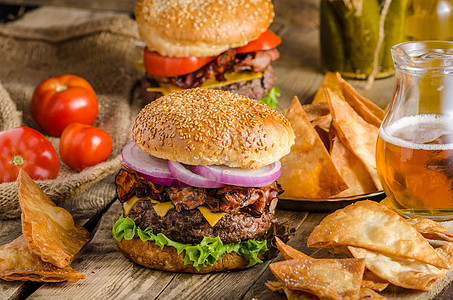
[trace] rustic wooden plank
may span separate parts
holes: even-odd
[[[171,299],[190,298],[230,298],[230,291],[235,298],[283,299],[287,297],[269,291],[263,284],[268,280],[276,279],[267,267],[268,263],[245,271],[203,275],[175,274],[145,269],[127,260],[117,249],[110,232],[113,218],[117,218],[119,214],[119,203],[115,203],[104,216],[91,243],[84,249],[72,265],[77,271],[87,274],[87,279],[74,284],[65,283],[45,284],[29,298],[81,298],[148,298]],[[323,78],[323,72],[320,62],[318,40],[319,42],[319,31],[316,17],[297,19],[298,12],[290,4],[298,1],[280,0],[275,2],[277,17],[271,28],[282,37],[283,42],[279,49],[282,57],[274,63],[277,77],[277,85],[282,91],[281,106],[287,107],[293,96],[297,95],[304,104],[310,102]],[[313,228],[322,218],[324,214],[311,214],[305,219],[307,214],[303,212],[278,211],[280,221],[286,218],[299,229],[290,241],[290,245],[314,257],[326,257],[326,251],[306,247],[306,239]],[[348,80],[360,93],[384,108],[391,99],[393,92],[394,78],[375,81],[371,88],[367,88],[367,81]],[[15,299],[24,288],[31,285],[16,282],[12,283],[0,281],[0,299]],[[18,222],[9,225],[4,221],[0,221],[0,244],[7,243],[20,235]],[[78,18],[65,16],[59,19],[55,14],[44,11],[29,19],[22,19],[25,24],[39,26],[51,20],[73,20]],[[449,287],[439,299],[451,299],[453,288]],[[92,5],[107,5],[116,1],[98,1]],[[290,10],[286,15],[282,5],[289,5]],[[79,15],[78,19],[88,17],[91,13]],[[390,297],[400,290],[390,290]],[[316,2],[320,0],[307,0],[299,2]],[[69,15],[76,16],[74,9]],[[273,261],[282,260],[281,255]],[[16,3],[21,0],[6,0]],[[84,0],[78,3],[92,2]],[[36,1],[28,0],[36,5]]]
[[[158,300],[168,299],[242,299],[244,294],[253,284],[267,269],[269,262],[266,262],[262,265],[257,265],[249,269],[240,271],[219,273],[202,275],[182,274],[177,274],[175,278],[171,283],[159,297]],[[291,228],[300,228],[308,214],[304,212],[283,211],[278,210],[276,214],[279,221],[288,223]]]
[[[15,219],[11,220],[0,220],[0,245],[6,244],[12,241],[21,235],[21,226],[20,219]]]
[[[453,283],[447,283],[452,280],[447,274],[437,285],[433,290],[427,292],[423,291],[406,289],[398,286],[391,285],[379,294],[389,299],[413,300],[414,299],[422,300],[431,299],[452,299],[453,291]],[[306,242],[313,229],[327,214],[322,214],[310,213],[301,227],[297,229],[295,236],[287,244],[314,258],[344,258],[344,255],[334,255],[326,249],[320,248],[308,248]],[[268,267],[250,289],[243,299],[258,299],[262,300],[279,299],[287,299],[284,295],[272,292],[265,286],[265,282],[277,280]],[[272,262],[284,260],[280,253]]]
[[[187,299],[241,299],[243,294],[248,288],[259,276],[267,267],[267,263],[261,265],[257,265],[249,269],[240,271],[215,273],[202,275],[186,274],[177,274],[174,281],[167,287],[159,297],[158,300]]]
[[[320,257],[327,255],[327,250],[320,251],[315,248],[308,248],[306,242],[313,229],[327,214],[319,214],[311,213],[307,217],[302,224],[297,229],[295,234],[287,244],[310,256],[315,257]],[[254,298],[262,300],[281,299],[286,299],[286,296],[270,291],[264,284],[268,281],[277,281],[275,277],[272,273],[269,268],[268,268],[244,296],[244,299],[252,299]],[[275,262],[285,260],[280,253],[272,262]]]
[[[23,296],[34,292],[42,283],[15,281],[15,282],[0,280],[0,299],[17,299],[25,297]],[[10,243],[22,234],[21,219],[14,219],[12,220],[0,220],[0,246],[6,244]],[[83,224],[88,220],[82,219],[84,220],[75,220],[79,224]]]
[[[276,86],[280,88],[282,94],[279,100],[280,106],[284,108],[288,107],[293,97],[297,95],[302,103],[311,102],[313,97],[321,83],[323,79],[319,62],[319,54],[317,48],[318,33],[316,29],[310,28],[302,28],[290,25],[285,25],[277,32],[282,39],[282,43],[278,48],[281,57],[273,63],[276,76]]]
[[[5,281],[1,280],[0,283],[0,299],[18,299],[19,296],[24,290],[26,288],[23,282],[17,281]]]
[[[174,274],[170,273],[150,270],[142,267],[132,262],[126,258],[120,253],[112,236],[113,219],[117,219],[121,213],[121,205],[117,200],[103,216],[91,242],[84,248],[71,265],[76,270],[87,275],[87,278],[76,283],[67,283],[45,284],[29,297],[32,299],[66,299],[70,298],[85,299],[137,299],[143,296],[153,298],[160,294],[164,287],[166,286],[173,280]]]
[[[319,27],[319,14],[320,0],[277,0],[273,1],[275,13],[275,20],[283,22],[287,24],[291,24],[296,25],[300,27]]]
[[[453,299],[453,282],[449,282],[451,283],[436,297],[437,300],[449,300]]]
[[[54,299],[65,299],[69,295],[79,298],[91,298],[108,297],[109,299],[138,298],[142,297],[164,299],[173,299],[180,298],[195,299],[201,297],[206,297],[218,299],[227,294],[229,299],[240,299],[242,295],[253,283],[267,267],[267,264],[257,266],[243,271],[208,274],[204,275],[190,274],[176,274],[146,269],[132,262],[123,256],[117,248],[111,233],[113,223],[112,219],[119,217],[121,209],[120,203],[116,201],[103,217],[93,239],[81,252],[71,266],[75,269],[87,275],[87,279],[82,280],[75,284],[68,283],[50,284],[45,284],[30,296],[31,300],[50,297]],[[307,216],[305,212],[277,211],[277,217],[282,221],[288,221],[289,225],[296,228],[301,226]],[[231,285],[232,281],[236,285]]]
[[[19,219],[15,219],[13,220],[0,220],[0,245],[8,244],[21,235],[21,224]],[[13,282],[5,281],[0,279],[0,299],[16,299],[21,292],[25,289],[23,282]]]

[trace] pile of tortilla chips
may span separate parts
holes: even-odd
[[[17,179],[19,192],[19,199],[22,212],[21,218],[23,235],[12,242],[0,247],[0,278],[9,281],[13,280],[55,282],[67,281],[76,282],[87,277],[69,266],[79,251],[91,238],[90,233],[82,227],[75,223],[70,213],[64,209],[56,206],[30,177],[27,173],[21,170]]]
[[[314,259],[277,240],[277,247],[287,260],[271,264],[270,269],[280,282],[268,282],[267,285],[271,290],[283,292],[291,299],[302,299],[302,295],[309,294],[320,298],[339,299],[358,299],[360,295],[369,295],[369,298],[383,297],[377,294],[391,284],[405,288],[426,291],[431,290],[450,270],[453,264],[453,234],[436,222],[426,219],[415,219],[407,221],[385,206],[374,201],[367,200],[354,203],[327,216],[314,229],[307,241],[308,247],[329,248],[330,252],[346,254],[347,259]],[[428,242],[427,238],[442,241],[442,246],[435,248]]]
[[[382,189],[376,169],[375,154],[376,142],[380,124],[384,116],[384,111],[373,103],[360,95],[337,73],[327,73],[324,80],[312,104],[302,106],[296,96],[293,100],[286,114],[294,130],[296,136],[295,145],[291,148],[291,153],[281,159],[282,167],[282,174],[278,180],[285,190],[283,196],[289,198],[319,198],[342,197],[371,193]]]

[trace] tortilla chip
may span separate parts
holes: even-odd
[[[331,115],[329,114],[330,115],[326,115],[318,117],[317,118],[310,121],[312,127],[319,127],[325,131],[328,131],[331,121]]]
[[[373,300],[374,299],[382,300],[387,299],[386,297],[382,296],[377,293],[372,289],[368,288],[361,288],[359,296],[359,299]]]
[[[337,77],[343,97],[358,113],[358,114],[368,122],[375,125],[379,127],[381,122],[385,115],[385,111],[368,99],[359,94],[348,82],[343,79],[339,73],[335,73]]]
[[[390,283],[386,280],[379,277],[370,271],[366,269],[365,270],[363,276],[361,287],[363,288],[367,288],[372,289],[376,291],[381,291],[385,289],[388,285]],[[344,246],[339,246],[332,248],[328,249],[329,253],[336,254],[342,254],[349,258],[355,258],[349,250],[347,245]]]
[[[333,72],[327,72],[324,77],[324,79],[319,88],[312,102],[313,103],[318,103],[327,102],[327,99],[324,90],[324,88],[328,88],[342,96],[342,92],[340,83],[337,74]]]
[[[453,242],[453,233],[439,223],[430,219],[422,218],[414,218],[405,220],[411,225],[423,236],[428,239],[436,240],[440,240],[444,241]]]
[[[42,261],[39,256],[30,251],[24,236],[23,235],[10,243],[0,247],[0,278],[8,281],[17,280],[27,281],[58,282],[67,281],[72,282],[76,282],[81,279],[85,279],[86,275],[79,273],[70,267],[60,268],[57,267],[52,264]]]
[[[326,130],[319,126],[315,126],[314,128],[325,147],[328,152],[330,151],[331,143],[331,137],[329,133],[329,130]]]
[[[395,212],[376,202],[367,200],[354,203],[334,212],[323,219],[320,224],[316,226],[308,238],[307,245],[313,247],[329,248],[343,245],[359,247],[384,253],[385,254],[403,258],[409,258],[441,268],[448,268],[447,264],[439,255],[423,236],[419,233],[400,216]]]
[[[359,258],[365,258],[365,262],[366,268],[370,270],[378,276],[387,280],[395,285],[411,289],[423,290],[427,291],[432,289],[438,281],[444,277],[448,272],[449,270],[444,268],[440,268],[415,260],[389,255],[374,251],[350,246],[348,248],[354,257]]]
[[[389,283],[386,279],[381,278],[372,272],[367,269],[365,269],[364,275],[362,281],[361,287],[364,288],[371,289],[375,291],[381,291],[385,289],[389,284]]]
[[[334,164],[342,177],[348,186],[348,189],[345,190],[334,196],[336,197],[344,197],[369,193],[377,191],[374,183],[371,177],[361,161],[346,147],[343,144],[337,136],[332,139],[332,145],[330,148],[330,155]]]
[[[267,281],[265,284],[271,291],[276,292],[283,292],[283,288],[284,286],[281,282]]]
[[[276,243],[278,249],[282,254],[284,258],[288,260],[293,259],[306,259],[311,257],[303,253],[297,250],[286,244],[277,237],[275,237]]]
[[[72,261],[84,245],[89,241],[91,237],[89,232],[79,225],[75,223],[70,213],[64,209],[56,206],[30,177],[26,172],[21,169],[17,178],[19,195],[19,200],[22,211],[22,231],[25,238],[31,251],[40,256],[43,261],[51,263],[61,268],[69,266]]]
[[[288,289],[303,291],[317,296],[321,298],[336,299],[343,299],[347,298],[354,299],[358,298],[360,287],[365,265],[364,259],[315,259],[309,258],[307,259],[293,259],[270,264],[270,269],[280,282],[282,282]]]
[[[449,242],[450,243],[446,243],[440,247],[436,248],[435,249],[437,253],[441,256],[448,265],[450,269],[453,265],[453,243]]]
[[[371,176],[378,190],[383,189],[379,179],[376,167],[375,155],[376,141],[378,136],[379,128],[368,123],[359,116],[350,105],[329,89],[325,89],[326,94],[332,115],[333,120],[333,124],[343,144],[349,149],[360,159]]]
[[[312,300],[319,299],[319,298],[315,296],[308,293],[302,291],[294,290],[289,289],[280,282],[276,282],[268,281],[265,284],[270,290],[274,292],[285,293],[288,300],[303,300],[308,299],[306,300],[314,299]]]
[[[313,122],[318,119],[322,117],[330,115],[330,113],[329,106],[327,102],[320,102],[322,103],[317,103],[305,104],[302,106],[307,116],[307,117],[312,124],[313,126]]]
[[[327,102],[322,102],[318,103],[306,104],[302,106],[311,124],[317,131],[324,143],[327,142],[323,139],[323,135],[328,135],[332,119],[332,115],[330,113],[329,106]]]
[[[293,145],[290,153],[281,159],[282,169],[282,173],[279,178],[279,182],[285,190],[284,195],[288,197],[315,198],[326,198],[336,194],[348,187],[336,169],[327,151],[318,135],[311,125],[297,97],[294,97],[286,116],[290,122],[296,135],[295,145]]]

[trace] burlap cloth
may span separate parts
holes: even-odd
[[[42,79],[66,73],[78,75],[88,80],[96,91],[99,103],[99,113],[94,125],[106,130],[113,139],[113,150],[108,161],[78,173],[61,163],[60,171],[57,179],[38,182],[42,189],[55,202],[65,207],[76,217],[89,217],[103,208],[116,197],[113,179],[121,163],[121,149],[131,138],[130,132],[133,120],[142,104],[139,100],[132,101],[132,93],[137,80],[144,73],[135,66],[141,59],[142,51],[135,21],[126,16],[114,16],[106,18],[86,21],[81,24],[38,28],[29,28],[12,23],[0,24],[0,131],[22,125],[29,126],[45,134],[34,121],[30,112],[30,100],[34,88]],[[0,219],[15,218],[20,216],[20,207],[18,201],[16,182],[0,184]],[[58,151],[59,139],[46,135]]]

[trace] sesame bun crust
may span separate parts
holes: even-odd
[[[178,254],[176,248],[165,246],[162,249],[153,242],[143,242],[137,237],[132,238],[134,239],[128,240],[123,239],[121,242],[116,242],[119,249],[124,255],[136,263],[148,268],[173,272],[202,273],[217,272],[244,269],[249,264],[247,259],[233,252],[226,254],[218,260],[211,266],[207,266],[198,270],[191,265],[184,265],[184,252]]]
[[[196,88],[181,91],[163,96],[145,106],[136,117],[132,131],[132,136],[138,146],[150,155],[191,165],[225,165],[231,167],[248,168],[255,169],[275,162],[290,152],[291,147],[294,143],[294,133],[288,120],[278,112],[259,101],[240,95],[225,91],[209,89]]]
[[[220,54],[230,48],[242,46],[255,39],[268,28],[272,21],[274,16],[273,6],[271,0],[178,0],[138,0],[135,5],[134,12],[138,26],[139,34],[145,42],[149,50],[156,51],[163,56],[181,57],[192,56],[212,56]]]

